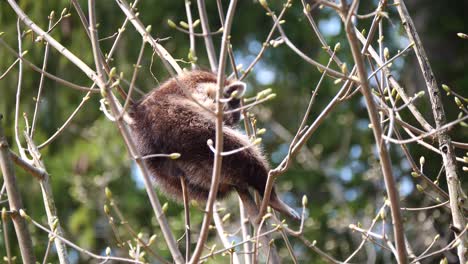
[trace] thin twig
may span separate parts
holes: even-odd
[[[230,242],[227,238],[227,234],[228,235],[224,229],[223,224],[223,222],[219,215],[216,204],[214,206],[213,213],[213,217],[216,229],[219,237],[222,243],[225,248],[229,248],[232,244]],[[238,255],[235,251],[231,250],[227,250],[229,251],[233,251],[229,254],[231,254],[232,262],[233,263],[239,264],[240,263]]]
[[[21,156],[25,156],[25,151],[21,143],[20,136],[19,119],[20,103],[22,86],[23,74],[23,63],[21,59],[19,63],[18,73],[18,77],[16,97],[15,106],[14,128],[15,138],[16,144],[21,155]],[[20,18],[17,19],[17,24],[16,28],[17,28],[18,47],[18,51],[21,57],[23,56],[22,47],[22,36],[20,26]]]
[[[3,208],[2,211],[2,231],[4,239],[6,253],[7,255],[7,262],[8,264],[12,264],[13,262],[12,256],[11,255],[10,240],[8,234],[8,224],[7,226],[8,216],[5,208]]]
[[[90,98],[91,92],[88,92],[82,99],[80,103],[71,114],[59,129],[51,136],[36,148],[41,149],[45,147],[54,141],[61,133],[65,131],[65,130],[71,123],[71,122],[74,118],[80,111],[85,104]]]
[[[182,190],[183,198],[184,212],[185,228],[186,246],[186,250],[185,257],[187,263],[190,260],[191,244],[191,235],[190,214],[190,209],[188,193],[187,185],[185,177],[180,177],[181,186]]]
[[[41,73],[39,85],[37,94],[36,98],[36,102],[33,116],[30,134],[30,137],[33,138],[34,136],[35,129],[36,125],[37,115],[41,99],[42,90],[44,85],[44,77],[45,77],[43,73]],[[45,45],[44,55],[43,62],[42,71],[46,73],[47,64],[49,56],[49,52],[50,48],[48,42],[46,42]],[[51,30],[53,21],[53,12],[49,17],[49,31]]]
[[[15,60],[5,71],[1,76],[0,74],[0,80],[2,80],[14,67],[20,60],[20,58],[19,58]]]
[[[191,1],[189,0],[185,0],[185,7],[188,25],[189,27],[189,41],[190,45],[189,52],[192,66],[192,70],[196,69],[196,44],[195,39],[193,22],[191,8]]]

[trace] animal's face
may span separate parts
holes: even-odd
[[[185,86],[191,93],[192,97],[198,101],[201,104],[207,108],[214,111],[216,108],[216,93],[218,88],[216,75],[210,72],[197,71],[191,72],[182,76],[181,80]],[[222,100],[224,104],[224,110],[227,111],[235,109],[240,106],[240,97],[244,94],[246,87],[245,82],[226,80],[223,90]],[[225,116],[225,123],[231,125],[238,122],[240,118],[240,111],[238,111],[229,115]]]
[[[240,102],[240,97],[244,94],[246,85],[242,82],[238,81],[233,81],[229,82],[226,82],[223,92],[222,99],[226,102],[224,110],[231,110],[237,108]],[[216,93],[218,88],[217,83],[213,82],[202,82],[197,84],[192,94],[192,96],[198,100],[201,103],[207,107],[210,107],[215,104],[216,100]]]

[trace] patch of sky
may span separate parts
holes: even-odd
[[[364,96],[361,96],[359,100],[359,104],[363,110],[364,109],[365,109],[367,105],[365,100]]]
[[[270,67],[266,66],[264,63],[260,62],[259,62],[255,71],[254,72],[256,80],[260,85],[271,85],[275,80],[275,74],[274,70]]]
[[[360,145],[352,145],[350,149],[350,158],[354,159],[358,159],[361,155],[362,153],[362,149]]]
[[[409,162],[405,159],[401,159],[400,164],[400,168],[404,171],[409,171],[411,168],[411,166]]]
[[[347,201],[353,201],[358,198],[359,193],[358,189],[354,188],[350,189],[349,189],[344,192],[344,196]]]
[[[262,47],[262,45],[259,41],[255,40],[250,40],[247,45],[248,49],[248,51],[252,54],[258,54],[260,51]]]
[[[271,85],[275,80],[275,73],[274,69],[263,62],[259,61],[255,66],[253,70],[253,74],[257,82],[261,85]],[[251,40],[253,41],[249,41],[248,46],[249,54],[245,54],[241,52],[234,52],[235,59],[238,64],[242,64],[244,69],[254,61],[256,56],[262,47],[260,43],[255,40]],[[247,89],[249,90],[249,86]]]
[[[322,19],[318,22],[318,26],[320,31],[324,36],[328,37],[332,37],[338,35],[341,31],[342,25],[341,21],[338,16],[332,16],[327,19]]]
[[[274,163],[280,163],[285,156],[287,155],[289,147],[289,145],[285,143],[284,143],[280,145],[279,146],[271,155],[271,158]]]
[[[366,168],[363,163],[364,162],[361,162],[357,160],[353,161],[352,161],[349,166],[350,166],[352,171],[356,174],[357,173],[363,173]]]
[[[131,169],[131,176],[134,181],[135,181],[137,188],[142,189],[144,189],[144,181],[142,173],[138,166],[137,166],[135,162],[132,162]]]
[[[405,176],[401,178],[400,182],[400,186],[399,190],[400,196],[407,196],[412,193],[414,189],[414,185],[412,180],[410,177],[406,176]]]
[[[344,181],[347,182],[351,181],[353,177],[353,173],[350,167],[348,166],[346,166],[342,168],[339,173],[339,177]]]
[[[355,122],[355,127],[356,125],[357,129],[362,130],[367,130],[369,129],[368,125],[369,127],[369,120],[365,119],[359,119]]]

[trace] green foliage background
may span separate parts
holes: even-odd
[[[338,259],[345,259],[360,243],[360,236],[349,231],[348,224],[361,222],[366,228],[384,201],[385,188],[373,150],[374,142],[368,123],[367,113],[361,95],[357,96],[337,108],[307,143],[307,151],[278,182],[278,187],[287,203],[299,207],[302,195],[309,196],[308,214],[305,236],[310,240],[316,240],[318,246]],[[101,254],[108,245],[118,253],[118,242],[103,210],[105,202],[104,187],[109,187],[126,219],[131,226],[149,236],[155,233],[160,237],[152,248],[169,258],[144,190],[135,179],[135,170],[116,127],[99,110],[99,95],[93,95],[67,129],[50,145],[41,151],[46,167],[51,176],[55,200],[66,237],[87,249]],[[278,95],[275,100],[256,109],[261,125],[268,131],[264,138],[265,151],[274,165],[286,155],[289,141],[276,133],[279,125],[292,134],[298,127],[312,91],[321,74],[284,46],[269,48],[261,62],[247,80],[249,85],[249,94],[271,87]],[[439,82],[448,84],[459,93],[467,97],[468,77],[467,73],[468,43],[456,37],[456,32],[467,32],[467,17],[462,13],[468,9],[466,1],[416,1],[408,6],[415,19]],[[68,8],[72,14],[52,32],[52,36],[94,69],[91,46],[75,11],[69,1],[49,0],[45,1],[20,1],[21,8],[42,28],[47,28],[47,16],[53,9],[58,16],[63,8]],[[232,44],[238,61],[246,66],[258,52],[272,25],[271,19],[256,1],[240,1],[232,32]],[[169,28],[166,23],[167,19],[185,20],[184,1],[142,1],[138,5],[139,16],[146,25],[152,25],[154,36],[162,39],[170,37],[162,43],[174,57],[187,60],[188,49],[188,35]],[[84,94],[46,79],[38,119],[38,125],[34,140],[40,144],[56,131],[81,101]],[[449,230],[450,216],[445,209],[437,209],[423,214],[404,213],[409,238],[417,252],[421,252],[438,231],[445,240],[452,236]],[[291,40],[305,53],[325,64],[329,59],[303,16],[300,2],[296,1],[286,15],[284,27]],[[392,145],[391,150],[395,177],[401,187],[402,206],[411,207],[429,205],[429,200],[416,190],[408,165],[400,149]],[[14,145],[14,112],[18,67],[14,68],[0,83],[0,111],[4,116],[3,122],[12,146]],[[139,50],[141,38],[129,24],[111,64],[130,78]],[[33,218],[43,223],[47,223],[38,182],[18,168],[17,172],[26,209]],[[116,33],[125,17],[114,1],[97,1],[100,38]],[[87,86],[93,84],[84,74],[52,48],[47,71],[72,82]],[[408,55],[395,62],[395,76],[399,77],[410,95],[424,89],[424,83],[417,72],[414,55]],[[158,80],[150,75],[152,51],[147,47],[137,85],[142,91],[149,91],[169,75],[156,56],[152,69]],[[32,118],[40,75],[25,65],[20,110]],[[392,54],[408,44],[394,8],[389,8],[390,21],[385,19],[386,42]],[[17,50],[16,16],[7,3],[3,0],[0,4],[0,31],[5,31],[4,40]],[[425,173],[435,179],[442,163],[440,157],[414,144],[410,149],[417,160],[423,154],[426,158]],[[167,213],[172,228],[177,236],[183,235],[183,211],[181,206],[161,195],[161,200],[170,204]],[[340,87],[327,79],[313,108],[309,123],[316,117]],[[23,48],[29,51],[26,58],[41,67],[44,45],[33,41],[36,36],[28,35],[23,40]],[[298,241],[291,239],[301,263],[322,263],[321,258]],[[351,58],[342,28],[335,34],[325,35],[331,46],[341,41],[342,49],[339,56],[351,65]],[[43,256],[47,243],[47,234],[31,227],[37,257]],[[16,58],[1,45],[0,50],[0,68],[2,73]],[[331,25],[336,15],[326,9],[314,13],[320,25]],[[197,38],[197,54],[200,67],[208,69],[203,39]],[[212,31],[220,26],[214,1],[207,1]],[[458,112],[451,96],[444,98],[449,121],[457,117]],[[234,220],[238,214],[235,196],[222,204],[233,214],[231,231],[235,231]],[[468,131],[459,126],[451,130],[454,140],[466,142]],[[427,98],[416,103],[428,120],[433,120]],[[203,214],[195,205],[192,210],[192,222],[196,232]],[[376,249],[375,262],[388,263],[390,252]],[[367,13],[375,7],[375,1],[361,1],[359,13]],[[89,263],[86,257],[70,249],[70,254],[77,263]],[[130,239],[128,232],[119,225],[118,231],[123,241]],[[102,40],[102,49],[107,52],[114,41]],[[272,9],[280,10],[282,2],[270,0]],[[370,257],[362,253],[354,260],[360,264]],[[229,259],[220,256],[208,262],[225,263]],[[280,254],[286,256],[287,250],[279,242]],[[359,22],[359,28],[369,27],[370,21]],[[215,35],[215,47],[219,47],[221,35]],[[409,113],[403,113],[410,123],[415,124]],[[466,175],[459,171],[466,190]],[[197,10],[194,2],[191,9],[196,18]],[[0,255],[4,248],[3,237],[0,241]],[[86,1],[80,1],[83,10],[87,10]],[[56,263],[55,255],[51,254],[50,261]],[[422,222],[431,226],[425,229],[421,227]],[[440,185],[446,189],[443,176]],[[20,123],[22,130],[25,124],[21,118]],[[228,2],[222,1],[226,8]]]

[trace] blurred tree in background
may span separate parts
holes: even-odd
[[[285,201],[301,211],[301,196],[307,195],[309,199],[304,236],[336,259],[345,260],[361,242],[361,235],[347,228],[351,224],[361,224],[366,229],[384,203],[385,190],[364,99],[359,95],[339,105],[313,135],[287,172],[278,179],[277,188]],[[129,238],[127,229],[120,225],[111,225],[103,208],[106,203],[105,186],[109,188],[126,221],[137,231],[148,237],[154,233],[161,236],[136,167],[128,158],[127,151],[118,131],[100,111],[99,94],[93,94],[63,133],[40,151],[50,176],[58,213],[67,238],[86,249],[101,254],[109,247],[117,251]],[[258,128],[267,128],[262,143],[273,168],[287,155],[289,144],[299,126],[313,90],[322,74],[282,44],[275,48],[270,47],[248,77],[248,97],[266,88],[272,88],[277,98],[253,109],[259,121]],[[457,32],[468,32],[467,1],[408,1],[408,8],[414,20],[438,81],[446,84],[463,96],[467,98],[468,77],[466,73],[468,58],[468,41],[458,38]],[[91,44],[70,1],[60,0],[19,1],[20,6],[34,22],[47,29],[47,14],[54,10],[57,18],[65,7],[71,15],[58,24],[50,34],[89,65],[94,65]],[[139,17],[145,25],[152,25],[155,37],[183,67],[190,68],[188,35],[168,26],[167,20],[180,21],[185,19],[184,1],[140,1],[137,6]],[[231,35],[231,42],[236,63],[246,66],[256,57],[273,23],[258,1],[239,1]],[[39,145],[55,133],[82,100],[85,93],[71,89],[46,78],[43,91],[34,140]],[[441,235],[434,247],[441,247],[453,238],[450,215],[443,206],[432,210],[418,211],[403,211],[407,238],[415,252],[422,252],[433,240],[436,235]],[[295,1],[285,14],[283,27],[298,49],[325,65],[329,57],[307,23],[300,1]],[[411,177],[411,167],[400,147],[391,144],[390,150],[394,175],[399,188],[402,207],[424,207],[434,203],[416,189],[417,180]],[[115,1],[96,1],[100,43],[104,52],[111,50],[114,35],[125,19]],[[138,55],[141,36],[128,24],[111,62],[129,81]],[[139,98],[169,77],[160,60],[150,48],[146,47],[136,85],[142,93],[136,92],[134,98]],[[4,116],[3,122],[9,142],[14,146],[14,112],[18,72],[16,67],[0,81],[0,111]],[[424,90],[425,84],[415,57],[412,53],[395,60],[392,73],[411,95]],[[343,25],[336,13],[326,8],[311,11],[320,29],[331,47],[340,41],[343,50],[349,50]],[[17,175],[27,213],[35,220],[46,223],[39,186],[31,175],[17,169]],[[92,85],[91,81],[55,49],[51,49],[47,71],[71,82],[87,87]],[[384,19],[385,43],[393,54],[410,44],[394,7],[388,7],[388,19]],[[440,156],[416,144],[411,144],[410,150],[414,158],[425,157],[424,173],[446,190],[445,177],[438,177],[443,162]],[[20,110],[32,118],[40,75],[25,65]],[[4,0],[0,5],[0,30],[6,43],[17,50],[17,17],[8,4]],[[44,41],[36,41],[37,36],[21,24],[24,50],[28,50],[26,58],[41,68],[44,52]],[[352,263],[392,263],[391,252],[367,243]],[[308,120],[313,121],[340,88],[330,79],[325,79]],[[167,215],[170,220],[170,226],[178,239],[184,232],[183,207],[161,195],[161,201],[168,204]],[[323,259],[296,239],[290,238],[299,263],[323,263]],[[47,234],[31,227],[36,256],[43,256],[48,243]],[[0,72],[4,72],[17,58],[4,46],[0,46]],[[215,1],[206,1],[212,32],[221,27]],[[453,97],[443,94],[443,98],[448,121],[456,119],[460,112],[453,102]],[[196,37],[198,66],[209,69],[203,38]],[[454,141],[466,141],[468,134],[466,127],[457,124],[449,131]],[[425,97],[415,103],[426,119],[433,123],[429,98]],[[202,218],[202,205],[195,205],[191,207],[193,228],[198,229]],[[372,12],[378,1],[362,0],[359,5],[359,14]],[[73,263],[87,263],[92,260],[72,249],[68,251]],[[170,254],[161,238],[155,242],[156,251],[167,259]],[[354,65],[350,52],[343,52],[339,57],[349,65]],[[238,203],[233,194],[221,207],[232,208]],[[457,263],[456,251],[445,252],[448,262]],[[279,12],[283,5],[282,1],[270,1],[270,8]],[[278,238],[279,255],[287,257],[289,252]],[[369,27],[372,19],[360,19],[357,25],[360,29]],[[463,190],[468,190],[467,174],[460,169]],[[227,263],[227,257],[216,256],[210,263]],[[221,34],[214,34],[215,48],[220,46]],[[0,238],[0,255],[6,255],[4,241]],[[439,255],[422,263],[433,263],[444,257]],[[416,125],[407,110],[400,113]],[[56,254],[50,254],[49,262],[57,263]],[[376,231],[391,227],[378,223]],[[465,156],[466,150],[457,149],[458,156]],[[228,232],[236,232],[237,225],[228,227]],[[87,1],[80,1],[83,10],[87,10]],[[19,249],[13,245],[14,255],[19,256]],[[194,2],[191,11],[199,16]],[[238,214],[238,210],[228,210],[224,213]],[[229,1],[220,1],[226,10]],[[20,130],[26,126],[21,117]]]

